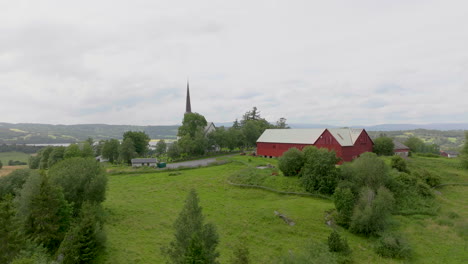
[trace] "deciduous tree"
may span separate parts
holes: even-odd
[[[148,135],[144,132],[140,131],[128,131],[123,134],[123,141],[128,140],[126,139],[131,139],[133,143],[135,151],[139,156],[143,156],[147,153],[148,149],[148,145],[150,141],[150,139]]]
[[[339,172],[335,165],[340,159],[336,157],[335,152],[324,148],[319,149],[314,146],[309,146],[303,149],[304,155],[304,165],[301,173],[302,175],[302,182],[306,190],[310,192],[317,191],[324,194],[333,194],[338,182]]]
[[[109,162],[113,163],[118,160],[119,154],[120,142],[116,139],[111,139],[104,142],[101,153],[102,157],[109,160]]]
[[[126,138],[120,146],[119,153],[119,160],[122,162],[129,164],[131,164],[131,159],[135,158],[137,156],[137,152],[136,152],[133,140],[130,138]]]
[[[159,156],[166,153],[167,148],[167,144],[165,143],[164,139],[160,139],[156,145],[156,150],[155,150],[157,155]]]
[[[377,155],[381,155],[390,156],[394,154],[394,144],[392,139],[388,137],[382,136],[383,137],[379,137],[374,140],[373,152],[377,154]]]

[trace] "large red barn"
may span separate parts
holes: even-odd
[[[269,157],[279,157],[287,150],[294,147],[301,150],[307,146],[315,146],[319,148],[325,148],[336,151],[336,156],[340,158],[344,161],[351,161],[365,152],[371,152],[373,148],[373,142],[365,130],[366,129],[342,128],[334,128],[330,129],[266,129],[257,141],[257,155]]]

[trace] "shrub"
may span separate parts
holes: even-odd
[[[278,160],[278,166],[285,176],[294,176],[298,175],[300,171],[304,164],[304,153],[296,148],[291,148],[282,155]]]
[[[334,229],[328,238],[328,243],[330,253],[331,252],[337,252],[341,253],[345,255],[350,255],[351,251],[348,244],[346,239],[341,237],[337,231],[335,230]]]
[[[334,196],[333,194],[334,202],[335,206],[338,212],[338,215],[336,220],[337,224],[348,227],[353,213],[353,209],[355,204],[355,197],[350,188],[338,187],[335,191]]]
[[[388,221],[394,205],[394,199],[392,193],[384,187],[380,187],[376,193],[371,189],[365,186],[361,191],[359,199],[355,207],[351,221],[350,230],[355,233],[359,233],[367,236],[376,234],[384,230],[388,224]]]
[[[373,152],[380,156],[381,155],[390,156],[394,154],[394,144],[392,139],[384,136],[385,137],[380,137],[375,139],[374,141]]]
[[[230,260],[230,263],[233,264],[246,264],[250,263],[249,256],[249,250],[245,244],[246,243],[239,243],[234,247],[233,251],[233,255]]]
[[[374,249],[376,253],[384,257],[393,258],[408,258],[411,256],[412,252],[410,245],[408,243],[401,235],[393,233],[384,233],[378,240],[375,248]]]
[[[334,151],[329,151],[323,147],[319,149],[313,146],[304,148],[304,166],[302,172],[302,182],[305,188],[309,192],[317,191],[324,194],[333,194],[334,191],[337,185],[339,175],[339,171],[336,166],[336,163],[340,160],[336,156]]]
[[[407,163],[406,162],[402,157],[396,155],[391,158],[391,167],[398,170],[398,171],[403,172],[409,173],[409,171],[407,167]]]

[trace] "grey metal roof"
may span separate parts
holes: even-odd
[[[157,163],[157,159],[155,158],[139,158],[135,159],[131,159],[131,163],[133,164],[140,163]]]
[[[316,129],[267,129],[259,138],[256,142],[277,143],[282,143],[305,144],[314,144],[317,140],[323,133],[327,129],[324,128],[320,128]],[[333,128],[328,130],[332,134],[341,146],[353,146],[360,134],[362,133],[363,129],[345,128]]]
[[[400,142],[395,140],[396,139],[393,139],[394,149],[394,150],[399,149],[408,149],[409,151],[409,147],[408,147]]]
[[[322,133],[326,130],[324,129],[266,129],[262,135],[261,135],[257,141],[258,142],[284,143],[307,144],[314,144]]]

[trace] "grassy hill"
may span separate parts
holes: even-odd
[[[180,171],[179,175],[171,176],[170,172],[115,175],[109,176],[108,196],[104,204],[105,209],[109,216],[106,228],[108,237],[107,250],[98,258],[97,263],[165,263],[159,249],[168,244],[173,238],[173,223],[181,209],[187,194],[192,187],[197,190],[206,220],[215,224],[220,236],[220,263],[227,263],[232,254],[232,247],[239,242],[248,245],[251,255],[251,263],[273,263],[284,255],[301,253],[310,241],[324,244],[332,229],[325,224],[325,212],[334,208],[333,201],[323,199],[283,195],[256,189],[244,189],[227,184],[227,179],[234,173],[246,168],[248,164],[255,165],[269,163],[275,164],[276,159],[251,158],[238,156],[233,158],[234,162],[218,166]],[[465,186],[448,186],[437,190],[437,201],[440,206],[439,214],[435,216],[420,215],[394,217],[394,227],[405,234],[414,250],[413,263],[465,263],[468,258],[467,244],[468,214],[468,193]],[[443,158],[424,158],[416,157],[411,160],[411,166],[424,166],[429,170],[440,175],[444,183],[455,182],[468,182],[468,172],[458,168],[457,161]],[[403,263],[403,261],[382,258],[373,252],[374,240],[354,235],[340,228],[340,232],[346,237],[353,251],[352,257],[356,263]],[[276,209],[295,221],[296,226],[289,226],[273,214]]]
[[[19,144],[28,143],[32,144],[51,143],[71,143],[86,140],[89,136],[96,140],[103,139],[108,139],[112,138],[121,139],[124,132],[129,131],[144,131],[153,139],[175,139],[178,126],[141,126],[119,125],[90,124],[76,125],[60,125],[38,124],[22,124],[0,123],[0,144],[5,143],[10,144],[15,143]]]

